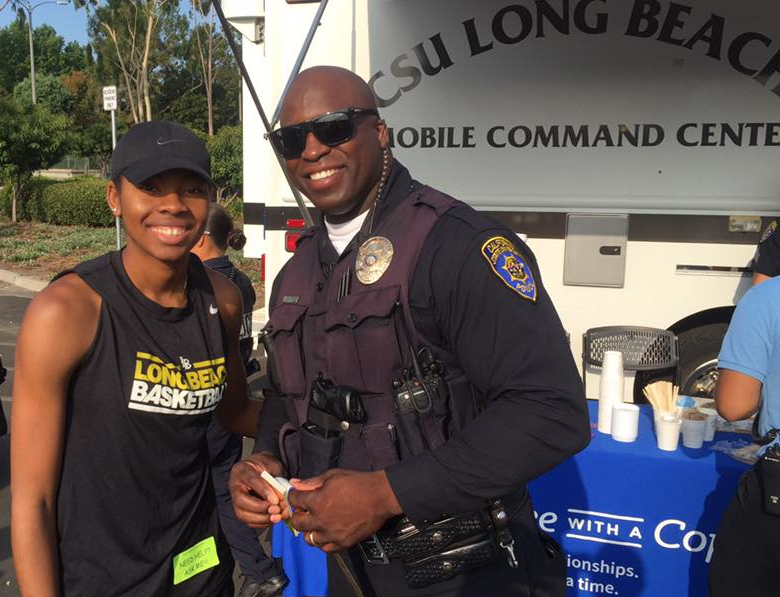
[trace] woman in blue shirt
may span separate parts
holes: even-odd
[[[718,364],[720,372],[716,393],[717,408],[721,416],[730,421],[744,419],[758,412],[758,432],[769,440],[772,429],[780,429],[780,278],[772,278],[753,288],[743,297],[736,309],[722,346]],[[710,572],[710,596],[766,597],[780,593],[780,505],[775,513],[765,506],[765,495],[771,487],[763,482],[771,476],[772,461],[761,460],[740,479],[737,494],[727,508],[718,531]],[[780,454],[780,442],[776,437],[761,448],[760,455]]]

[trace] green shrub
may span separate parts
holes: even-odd
[[[48,186],[43,191],[41,201],[42,221],[60,225],[78,225],[98,227],[110,226],[114,224],[114,218],[106,202],[105,196],[107,182],[93,177],[81,177]]]
[[[17,202],[18,219],[26,221],[35,220],[40,220],[41,214],[40,208],[42,192],[47,187],[57,183],[56,180],[40,177],[33,177],[24,184]],[[6,216],[10,218],[12,213],[12,183],[6,182],[0,194],[0,211]]]

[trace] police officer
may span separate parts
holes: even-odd
[[[290,508],[259,477],[261,471],[300,478],[289,498],[294,526],[304,532],[307,542],[329,553],[341,552],[365,595],[539,595],[565,595],[565,562],[556,544],[537,529],[525,485],[586,446],[590,436],[586,402],[566,337],[530,250],[510,231],[458,201],[414,180],[408,170],[391,156],[387,128],[367,84],[351,72],[333,67],[316,67],[302,72],[291,86],[281,112],[282,127],[269,136],[285,159],[290,178],[323,215],[321,223],[302,236],[295,254],[274,282],[266,333],[274,390],[266,396],[254,455],[232,468],[231,490],[238,517],[253,527],[264,527],[290,515]]]
[[[231,551],[242,572],[243,580],[236,597],[268,597],[278,594],[288,583],[286,576],[279,572],[274,561],[264,551],[255,533],[236,519],[228,489],[228,483],[231,467],[240,460],[243,446],[242,435],[225,431],[216,417],[212,417],[206,435],[208,444],[213,483],[215,488],[220,524],[230,545]],[[200,258],[205,266],[222,274],[235,284],[241,293],[243,309],[242,325],[239,334],[239,349],[245,370],[249,373],[253,349],[252,326],[252,313],[256,298],[252,283],[248,276],[235,267],[226,253],[228,247],[241,251],[246,241],[243,231],[234,227],[233,219],[221,205],[212,205],[203,234],[191,251]]]
[[[763,232],[756,249],[751,265],[753,272],[753,285],[758,284],[770,278],[780,274],[780,234],[776,234],[778,226],[777,221],[773,220]]]

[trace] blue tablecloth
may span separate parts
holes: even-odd
[[[676,452],[658,451],[652,427],[652,409],[641,407],[639,438],[633,443],[619,443],[592,428],[594,435],[589,448],[529,485],[540,526],[559,541],[567,555],[569,596],[620,595],[636,597],[703,597],[707,595],[707,579],[715,532],[726,506],[735,492],[738,479],[748,466],[711,447],[719,441],[743,442],[748,439],[745,435],[716,433],[714,442],[708,442],[700,449],[684,448],[681,441]],[[597,404],[590,403],[591,422],[596,420]]]
[[[735,492],[738,478],[748,467],[724,453],[712,450],[713,442],[706,443],[702,449],[687,449],[680,444],[676,452],[664,452],[657,449],[652,427],[652,410],[642,406],[638,441],[629,444],[616,442],[608,435],[598,433],[592,423],[594,437],[586,450],[532,483],[530,487],[540,526],[559,540],[567,555],[569,596],[621,595],[635,597],[704,597],[707,593],[707,572],[717,525],[727,504]],[[283,523],[273,528],[273,556],[280,558],[291,583],[283,593],[285,597],[322,596],[327,594],[327,577],[324,553],[305,544],[302,534],[296,539]],[[717,433],[714,441],[746,441],[745,435]],[[590,403],[591,420],[595,421],[597,404]]]

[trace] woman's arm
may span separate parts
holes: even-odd
[[[760,396],[763,383],[757,379],[746,374],[728,369],[720,369],[715,394],[716,406],[720,415],[728,421],[734,421],[746,419],[757,411],[760,403]]]
[[[76,275],[69,275],[57,281],[40,293],[28,307],[16,345],[11,439],[12,545],[16,571],[22,595],[26,597],[47,597],[60,595],[59,574],[60,565],[57,536],[56,497],[60,478],[67,390],[71,374],[90,346],[96,330],[99,313],[99,298]]]
[[[223,275],[207,269],[227,336],[228,352],[226,356],[227,366],[227,386],[216,412],[223,427],[227,430],[249,437],[255,437],[258,417],[260,410],[261,401],[249,399],[247,382],[239,347],[239,337],[243,314],[242,300],[238,288]]]

